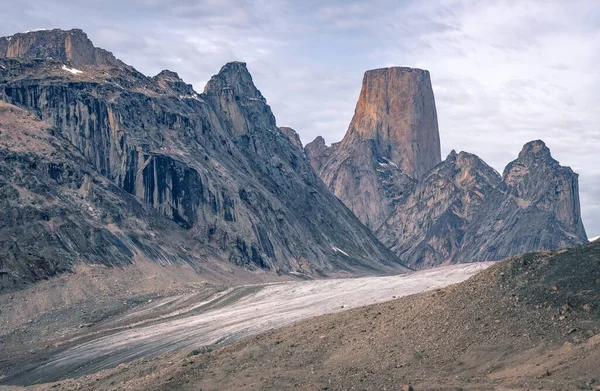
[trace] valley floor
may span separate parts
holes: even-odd
[[[147,359],[168,353],[199,348],[234,341],[320,315],[387,301],[416,293],[439,288],[462,281],[488,267],[489,262],[445,267],[397,276],[287,282],[217,288],[201,287],[159,297],[139,295],[113,314],[101,317],[96,323],[79,325],[71,334],[47,332],[43,325],[57,321],[62,316],[53,312],[35,317],[24,326],[5,331],[0,337],[8,354],[0,360],[0,374],[4,376],[0,383],[19,386],[51,382],[73,377],[87,375],[137,359]],[[102,309],[87,308],[88,312]],[[82,313],[84,308],[76,307]]]

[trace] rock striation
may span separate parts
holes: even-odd
[[[396,202],[403,197],[416,181],[442,160],[434,96],[428,71],[403,67],[394,67],[367,71],[364,76],[362,88],[352,121],[342,141],[327,148],[320,137],[305,147],[313,166],[330,189],[371,229],[376,230],[392,211]]]
[[[152,211],[135,217],[143,222],[163,218],[178,227],[177,235],[199,248],[203,262],[224,261],[250,270],[313,276],[395,273],[407,270],[399,261],[321,182],[301,150],[290,141],[275,124],[275,118],[261,93],[254,84],[245,63],[227,63],[207,84],[203,93],[197,93],[174,72],[164,71],[154,77],[146,77],[129,66],[121,66],[100,49],[81,51],[72,49],[83,46],[65,44],[66,40],[83,36],[79,30],[53,31],[14,35],[10,40],[6,58],[0,60],[0,100],[29,112],[46,125],[54,138],[70,144],[95,174],[82,174],[87,182],[94,176],[121,190],[106,198],[119,206],[125,193]],[[52,256],[39,261],[46,269],[34,278],[42,278],[54,272]],[[10,264],[0,255],[14,281],[24,281],[15,270],[15,260]],[[87,260],[85,254],[75,252],[74,259]],[[78,182],[66,184],[75,189],[81,188]],[[74,261],[67,262],[61,270],[68,270]],[[111,224],[110,220],[102,220],[102,224]],[[196,256],[191,263],[200,262]]]
[[[162,264],[191,266],[198,272],[209,273],[202,259],[210,255],[196,244],[176,223],[162,216],[153,208],[117,186],[99,173],[71,143],[55,134],[55,130],[25,110],[6,103],[0,103],[0,290],[19,288],[26,284],[71,270],[78,262],[111,266],[127,266],[139,261],[148,260]]]

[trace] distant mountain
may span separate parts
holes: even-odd
[[[580,213],[577,176],[570,168],[560,166],[543,142],[538,140],[525,145],[518,158],[507,166],[502,177],[477,156],[463,152],[459,154],[451,153],[446,160],[437,166],[419,183],[408,197],[397,205],[395,210],[377,232],[382,241],[410,264],[418,268],[450,263],[496,260],[534,250],[564,248],[587,241]]]
[[[4,274],[4,287],[38,279],[69,269],[77,262],[112,264],[131,263],[136,256],[200,265],[204,262],[225,261],[247,269],[312,276],[398,273],[408,270],[320,181],[300,148],[276,126],[274,116],[243,62],[228,63],[208,82],[203,93],[197,93],[174,72],[166,71],[148,78],[92,44],[82,30],[29,32],[0,39],[0,101],[17,114],[13,124],[4,122],[2,131],[7,137],[0,147],[4,155],[0,189],[12,195],[0,211],[11,214],[20,209],[23,214],[4,221],[0,247],[13,249],[0,253],[0,269]],[[38,147],[38,142],[25,143],[16,151],[12,145],[22,132],[29,132],[29,121],[42,131],[50,147]],[[123,246],[115,241],[106,252],[104,240],[114,241],[113,233],[126,227],[149,242],[137,241],[130,235]],[[60,194],[59,210],[47,213],[47,202],[34,183],[42,181],[45,193]],[[156,224],[158,238],[148,237],[150,224]],[[61,251],[44,253],[47,241]],[[101,204],[96,204],[97,192],[103,193]],[[25,259],[35,259],[35,271]],[[30,176],[24,186],[19,175]],[[59,160],[60,169],[50,168]],[[179,240],[188,244],[180,247]]]
[[[306,146],[307,155],[327,186],[371,229],[376,230],[393,210],[393,204],[407,192],[424,174],[441,161],[440,144],[434,98],[428,71],[402,67],[368,70],[364,76],[362,88],[353,119],[343,140],[327,148],[321,137]]]
[[[343,140],[328,147],[321,136],[305,146],[305,153],[327,186],[368,226],[376,233],[377,237],[409,265],[416,268],[430,267],[442,264],[494,260],[534,250],[562,248],[587,241],[580,213],[578,177],[570,168],[560,166],[542,141],[534,141],[525,145],[518,158],[507,166],[502,176],[475,155],[453,152],[441,163],[439,138],[434,99],[428,72],[409,68],[387,68],[366,72],[353,119]]]

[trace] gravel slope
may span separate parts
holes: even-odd
[[[212,309],[198,313],[193,310],[193,305],[175,316],[164,314],[149,325],[145,323],[87,340],[82,338],[37,362],[29,363],[29,368],[19,374],[5,378],[2,383],[21,385],[54,381],[69,377],[85,375],[136,359],[154,357],[165,353],[212,344],[218,341],[231,341],[250,336],[322,314],[339,312],[349,308],[387,301],[394,298],[442,287],[461,281],[490,265],[483,263],[445,267],[401,276],[322,280],[282,283],[254,286],[255,292],[246,292]],[[231,289],[220,294],[224,297],[233,294]],[[147,311],[143,307],[136,310],[140,312]]]
[[[600,390],[600,243],[596,242],[561,251],[532,253],[502,261],[462,283],[396,300],[318,317],[221,348],[214,346],[188,353],[167,354],[155,359],[138,361],[92,375],[37,388],[98,390],[102,389],[145,390],[281,390],[292,389],[315,390],[397,390],[409,385],[415,390]]]

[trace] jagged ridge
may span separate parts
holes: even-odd
[[[60,60],[0,59],[0,100],[25,108],[53,127],[56,136],[70,141],[99,173],[177,223],[212,255],[250,269],[265,269],[273,272],[317,275],[391,273],[407,270],[327,189],[318,178],[303,155],[276,126],[274,117],[262,94],[255,86],[245,63],[228,63],[208,83],[203,93],[197,94],[173,72],[165,71],[150,79],[128,66],[100,67],[88,64],[76,73],[65,68],[66,57]],[[64,32],[56,33],[56,42],[61,43]]]
[[[453,152],[439,165],[439,141],[435,107],[428,71],[399,67],[366,71],[363,86],[353,119],[343,140],[328,147],[321,136],[305,146],[305,154],[328,187],[389,247],[410,266],[421,268],[448,263],[496,260],[512,255],[535,250],[560,248],[585,242],[587,237],[581,220],[577,176],[569,167],[562,167],[551,157],[549,149],[539,140],[526,144],[516,160],[507,166],[502,177],[475,155]]]
[[[477,156],[463,152],[458,155],[453,151],[448,158],[429,173],[404,202],[400,203],[376,234],[380,239],[413,267],[421,268],[450,263],[496,260],[535,250],[561,248],[587,242],[580,212],[577,175],[568,167],[562,167],[551,156],[549,150],[542,141],[538,140],[526,144],[516,160],[508,164],[502,177]]]

